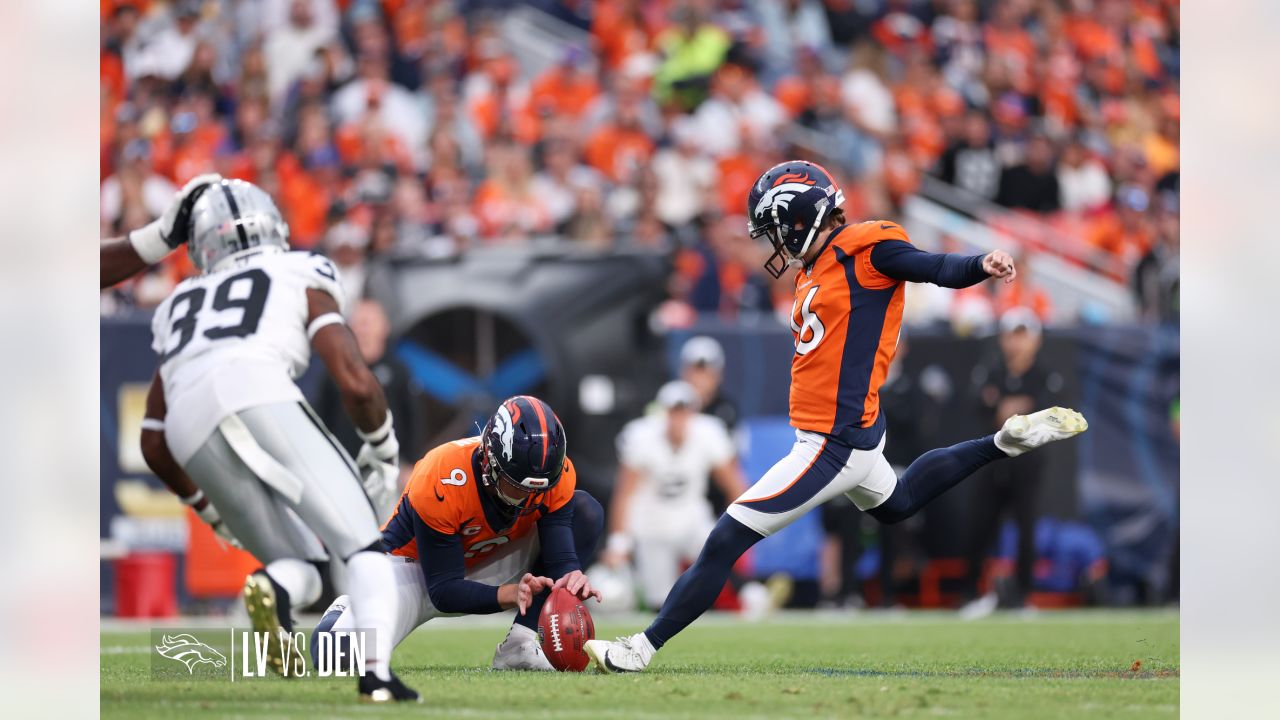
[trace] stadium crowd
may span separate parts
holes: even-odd
[[[761,250],[748,239],[742,205],[749,185],[764,168],[793,154],[821,161],[842,181],[851,219],[892,216],[930,174],[997,212],[1035,215],[1079,247],[1036,247],[1025,252],[1063,252],[1132,285],[1146,319],[1176,321],[1178,260],[1179,0],[545,0],[529,3],[438,0],[101,0],[101,217],[103,238],[141,226],[161,212],[176,186],[209,169],[255,182],[272,193],[290,224],[294,247],[320,250],[341,266],[350,293],[360,296],[366,262],[385,256],[447,256],[478,243],[515,242],[553,234],[590,248],[652,247],[673,254],[668,321],[706,311],[732,316],[790,306],[791,291],[760,272]],[[533,5],[582,35],[541,73],[519,63],[502,21],[516,5]],[[156,270],[104,295],[103,311],[156,304],[192,267],[179,252]],[[1049,303],[1030,286],[991,299],[997,310],[1029,304],[1047,320]]]

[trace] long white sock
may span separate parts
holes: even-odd
[[[303,608],[312,604],[319,599],[322,589],[322,579],[316,567],[310,563],[299,559],[287,558],[276,560],[267,565],[265,569],[268,575],[288,592],[292,608]]]
[[[366,649],[368,668],[383,680],[389,680],[396,598],[394,569],[389,558],[381,552],[363,551],[352,556],[347,560],[348,582],[355,628],[374,631],[373,649]]]

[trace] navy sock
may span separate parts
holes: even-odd
[[[994,443],[994,434],[985,437],[930,451],[916,459],[898,479],[898,484],[889,498],[879,506],[869,511],[871,516],[884,523],[896,523],[908,518],[939,495],[954,486],[977,470],[991,461],[1007,457]]]
[[[677,581],[668,595],[657,617],[644,633],[655,649],[660,648],[712,606],[728,579],[734,564],[746,550],[764,537],[757,532],[749,528],[725,513],[720,518],[707,540],[697,560]]]
[[[574,505],[572,527],[575,551],[584,572],[592,561],[604,528],[605,516],[602,506],[594,497],[582,490],[575,490],[573,501]],[[523,616],[517,612],[515,623],[536,631],[539,615],[551,591],[544,591],[533,598],[529,607]],[[534,565],[532,572],[536,575],[546,573],[546,567],[540,561]]]

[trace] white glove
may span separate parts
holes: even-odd
[[[175,194],[174,198],[159,219],[141,228],[131,231],[128,235],[128,239],[140,257],[149,264],[159,261],[171,251],[189,240],[190,218],[192,208],[205,189],[212,184],[222,181],[222,177],[216,173],[207,173],[191,179]]]
[[[200,519],[211,527],[221,542],[232,547],[243,549],[243,546],[231,532],[215,507],[208,501],[202,509],[195,509],[195,505],[205,498],[203,491],[197,491],[196,495],[186,498],[180,498],[183,503],[193,507]]]
[[[388,516],[398,498],[399,482],[399,445],[394,433],[392,413],[388,410],[385,422],[376,430],[366,433],[357,429],[357,433],[364,442],[356,458],[357,465],[361,472],[365,490],[378,513],[378,521],[383,521]]]

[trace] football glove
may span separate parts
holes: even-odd
[[[388,409],[386,419],[378,429],[367,433],[357,429],[357,433],[364,442],[356,458],[356,462],[363,478],[363,482],[366,493],[378,511],[379,521],[383,520],[389,514],[398,496],[399,474],[399,445],[394,432],[392,414]]]
[[[208,173],[192,178],[175,194],[174,198],[159,219],[129,233],[128,238],[138,255],[149,264],[159,261],[171,251],[189,240],[191,212],[196,201],[209,186],[222,180],[218,173]]]

